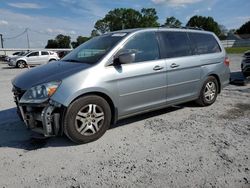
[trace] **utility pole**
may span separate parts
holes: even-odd
[[[1,33],[0,35],[1,43],[1,47],[4,48],[3,43],[3,37]],[[6,51],[4,51],[5,56],[6,55]]]
[[[2,34],[0,34],[1,44],[2,49],[3,47],[3,39]]]
[[[30,45],[28,32],[28,28],[26,28],[27,40],[28,50],[30,47]]]

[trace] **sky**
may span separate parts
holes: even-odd
[[[79,35],[84,36],[89,36],[97,20],[102,18],[111,10],[115,8],[132,8],[140,11],[143,8],[154,8],[156,9],[160,24],[164,23],[167,17],[173,16],[180,20],[185,25],[190,18],[195,15],[208,16],[212,16],[219,24],[223,25],[228,29],[237,29],[244,23],[250,20],[250,0],[41,0],[0,0],[0,34],[2,34],[4,39],[4,47],[9,48],[26,48],[28,44],[27,41],[27,34],[22,34],[28,27],[28,34],[30,42],[30,47],[35,48],[42,48],[46,46],[48,39],[54,39],[57,34],[63,34],[71,36],[71,40],[74,41]]]

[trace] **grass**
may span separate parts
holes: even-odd
[[[248,50],[250,50],[250,47],[231,47],[229,48],[225,48],[226,52],[230,54],[236,54],[243,53]]]

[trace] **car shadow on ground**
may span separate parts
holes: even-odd
[[[0,111],[0,147],[8,147],[26,150],[26,151],[30,151],[48,147],[56,147],[75,146],[76,144],[71,141],[65,136],[61,136],[49,138],[37,138],[37,135],[30,130],[26,128],[25,124],[20,120],[16,112],[16,108],[9,109]],[[110,127],[110,130],[136,122],[167,113],[168,113],[187,107],[194,107],[198,106],[194,103],[186,103],[184,104],[170,107],[159,110],[154,111],[138,115],[118,121],[118,122]]]
[[[3,147],[8,147],[22,149],[29,151],[39,149],[45,147],[54,147],[69,146],[76,145],[73,143],[68,139],[64,136],[60,137],[55,137],[51,138],[41,139],[34,138],[34,134],[31,130],[27,129],[25,125],[19,118],[16,112],[16,108],[13,108],[9,109],[0,111],[0,148]]]
[[[230,84],[233,85],[239,86],[243,86],[250,82],[249,76],[247,79],[244,75],[243,75],[241,71],[236,71],[238,72],[231,72],[230,75]]]

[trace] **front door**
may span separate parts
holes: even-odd
[[[29,65],[33,65],[37,64],[37,63],[39,60],[39,51],[35,51],[37,52],[33,52],[28,55],[27,56],[27,64]]]
[[[160,59],[158,43],[155,32],[142,32],[136,34],[129,39],[118,53],[119,54],[131,52],[135,53],[135,59],[133,62],[116,67],[118,73],[117,75],[119,94],[119,116],[124,116],[153,108],[156,108],[166,104],[166,70],[165,61]]]

